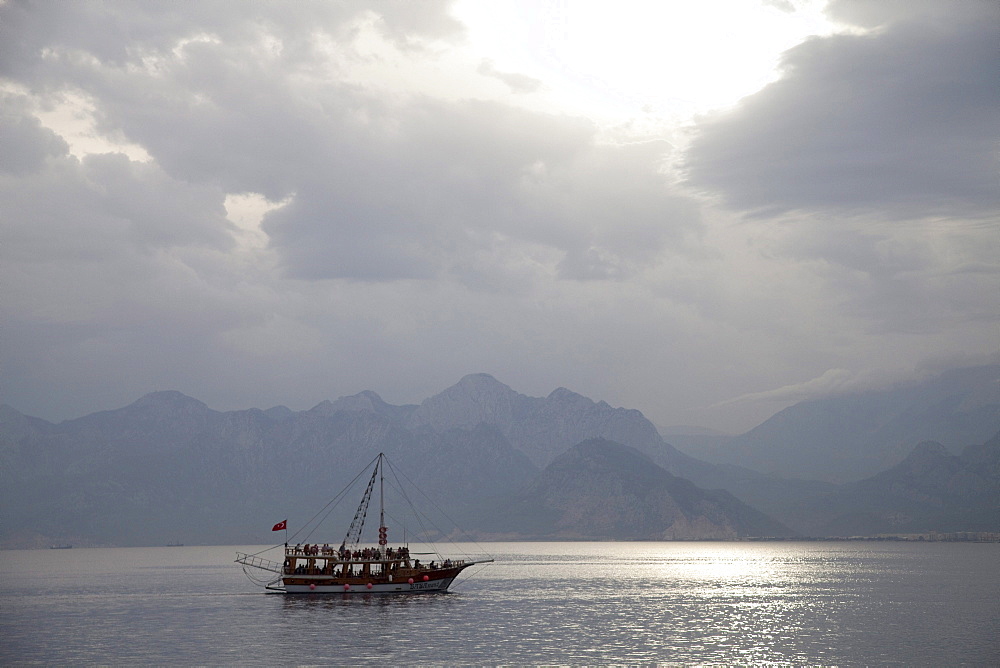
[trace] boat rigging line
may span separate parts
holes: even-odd
[[[400,475],[406,481],[409,486],[415,490],[443,517],[470,543],[484,554],[490,556],[488,552],[474,539],[465,532],[456,521],[452,518],[429,496],[424,492],[402,471],[398,471],[388,458],[383,456],[385,462],[397,483],[395,487],[409,506],[417,521],[420,525],[422,531],[427,532],[421,519],[425,519],[442,537],[446,541],[464,555],[469,556],[465,551],[458,547],[456,541],[434,524],[431,519],[419,511],[409,497],[401,480]]]
[[[300,527],[288,538],[287,542],[294,541],[299,534],[306,529],[321,515],[324,516],[309,531],[304,538],[297,542],[308,542],[313,533],[318,529],[354,486],[375,462],[379,458],[376,456],[346,485],[325,505],[306,522]],[[274,549],[282,547],[285,543],[279,543],[247,556],[254,557]]]
[[[360,543],[361,535],[364,525],[375,481],[379,473],[382,454],[375,458],[375,467],[354,517],[348,529],[347,534],[339,549],[343,550],[349,541],[352,546],[356,546]]]

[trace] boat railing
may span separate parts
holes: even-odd
[[[398,567],[413,568],[419,571],[433,571],[451,568],[463,567],[481,562],[477,561],[469,562],[465,559],[452,559],[436,560],[429,563],[422,563],[407,556],[396,554],[391,557],[387,555],[373,554],[366,557],[356,558],[351,555],[342,555],[338,552],[331,554],[313,554],[289,548],[286,552],[287,557],[285,566],[293,570],[303,569],[302,574],[306,574],[306,569],[320,571],[324,570],[325,566],[309,566],[300,562],[298,566],[294,568],[288,565],[289,559],[308,559],[310,564],[314,562],[333,564],[336,568],[346,565],[358,565],[369,564],[373,565],[394,564]],[[278,572],[284,572],[284,567],[280,564],[251,555],[241,555],[236,562]]]
[[[374,550],[363,556],[356,556],[356,552],[350,551],[343,553],[336,549],[330,548],[322,548],[315,546],[308,550],[298,546],[286,546],[285,551],[285,557],[324,559],[333,559],[340,562],[378,562],[407,560],[411,558],[409,552],[404,550]]]
[[[254,567],[278,573],[282,572],[283,568],[281,563],[270,560],[258,556],[238,552],[235,562],[248,566]]]

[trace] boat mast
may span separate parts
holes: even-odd
[[[384,522],[384,456],[381,452],[379,455],[379,464],[380,504],[379,538],[378,542],[380,547],[384,549],[388,543],[387,536],[387,529]]]

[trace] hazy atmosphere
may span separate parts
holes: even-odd
[[[124,405],[153,390],[177,389],[219,410],[283,404],[297,410],[370,388],[392,403],[419,402],[473,372],[487,372],[519,392],[541,397],[561,386],[616,406],[640,409],[651,421],[743,432],[792,402],[1000,360],[1000,5],[991,1],[820,2],[777,0],[682,3],[482,2],[6,2],[0,8],[0,402],[53,421]]]

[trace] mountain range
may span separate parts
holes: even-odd
[[[815,496],[800,506],[796,523],[814,535],[866,535],[892,533],[920,533],[936,528],[943,531],[997,532],[1000,521],[1000,433],[987,442],[966,447],[959,455],[954,455],[941,443],[933,441],[922,442],[900,463],[871,477],[844,485],[831,492]]]
[[[545,398],[524,396],[486,374],[473,374],[417,405],[392,406],[370,391],[321,403],[306,412],[281,407],[220,412],[178,392],[155,392],[127,406],[55,424],[0,406],[0,547],[39,546],[50,543],[126,545],[255,543],[271,539],[260,529],[274,520],[314,512],[350,481],[377,452],[386,452],[433,503],[452,507],[452,518],[475,535],[519,538],[667,539],[722,538],[769,535],[842,535],[886,530],[997,530],[996,493],[1000,405],[990,403],[987,378],[995,366],[927,383],[922,393],[909,386],[885,396],[879,406],[894,406],[895,425],[902,425],[907,395],[929,438],[952,433],[945,446],[922,445],[874,475],[844,483],[776,475],[782,466],[761,466],[763,473],[730,461],[706,461],[676,449],[639,411],[612,407],[559,387]],[[831,440],[823,425],[837,424],[831,417],[817,418],[812,440],[801,416],[822,411],[822,401],[792,411],[745,442],[762,443],[760,433],[773,433],[774,442],[787,444],[797,433],[802,450],[820,449]],[[962,376],[980,381],[963,399],[937,403],[937,413],[927,408],[933,387],[959,387]],[[853,445],[844,449],[844,457],[868,461]],[[994,419],[997,429],[977,442],[978,435]],[[748,460],[752,447],[730,448]],[[901,442],[902,428],[882,429]],[[951,471],[942,489],[943,471]]]
[[[731,438],[712,434],[677,434],[675,445],[684,444],[692,455],[711,462],[737,465],[784,477],[813,479],[844,483],[871,476],[902,461],[918,442],[937,441],[955,455],[968,445],[984,443],[1000,430],[1000,364],[950,370],[919,382],[901,383],[889,388],[849,393],[798,403],[783,410],[748,432]]]
[[[507,533],[500,536],[522,538],[616,540],[642,538],[653,540],[729,539],[752,536],[789,536],[795,533],[723,490],[706,490],[685,479],[673,475],[636,449],[603,439],[591,439],[573,446],[553,460],[523,493],[502,507],[494,520],[486,525]]]

